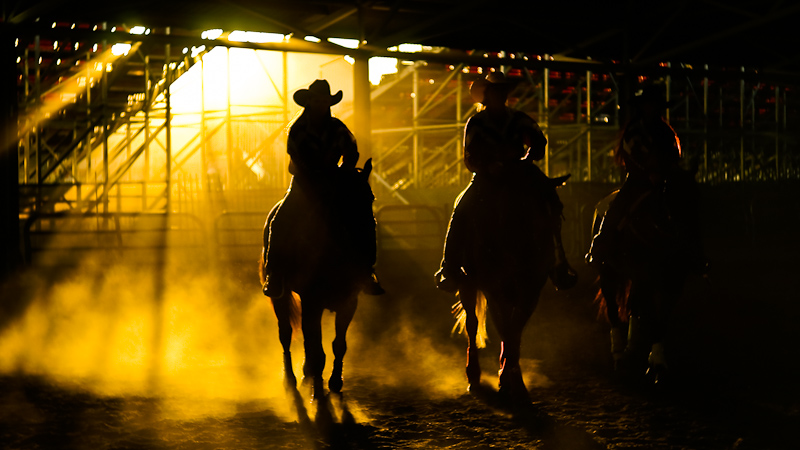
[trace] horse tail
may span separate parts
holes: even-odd
[[[476,338],[476,345],[480,348],[485,348],[488,335],[486,326],[487,308],[487,303],[486,298],[482,292],[478,291],[475,306],[475,312],[478,322],[478,326]],[[452,307],[452,311],[455,317],[456,321],[450,333],[463,334],[466,330],[467,311],[465,309],[461,300],[458,300]]]
[[[630,314],[630,310],[628,306],[628,300],[630,295],[631,281],[627,279],[619,282],[615,294],[615,298],[610,302],[605,298],[602,289],[598,289],[594,302],[598,308],[598,319],[604,319],[612,323],[617,322],[611,319],[611,314],[615,314],[622,323],[627,322]],[[610,313],[609,308],[617,310]]]

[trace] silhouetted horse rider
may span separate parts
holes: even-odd
[[[464,149],[464,162],[473,175],[471,183],[458,199],[450,220],[440,269],[435,275],[437,287],[448,292],[456,292],[463,281],[466,248],[471,244],[466,230],[473,214],[483,201],[492,201],[492,186],[506,185],[510,183],[523,190],[526,195],[541,196],[545,198],[553,223],[556,263],[550,278],[557,288],[565,289],[573,286],[577,280],[575,272],[568,264],[561,240],[562,205],[553,182],[532,162],[543,159],[547,140],[535,121],[526,114],[506,106],[511,84],[501,72],[492,72],[486,78],[474,82],[470,89],[471,96],[485,108],[469,119],[465,128]]]
[[[681,192],[696,192],[691,198],[681,198],[682,208],[673,212],[685,230],[685,238],[692,271],[705,271],[707,263],[703,253],[700,231],[697,188],[693,175],[679,167],[682,156],[680,141],[673,128],[667,123],[662,115],[668,104],[663,86],[654,84],[646,86],[636,94],[631,102],[631,117],[623,129],[615,154],[616,161],[624,167],[628,175],[605,215],[599,232],[594,238],[587,259],[588,263],[617,263],[621,229],[625,224],[625,218],[648,192],[667,188],[670,184],[681,183]]]
[[[376,224],[372,209],[373,195],[369,184],[357,177],[356,165],[359,155],[355,138],[343,122],[331,115],[330,107],[340,102],[343,96],[342,91],[331,94],[328,80],[316,80],[306,89],[295,91],[293,100],[305,110],[289,129],[287,148],[290,159],[289,171],[293,176],[290,187],[270,225],[267,255],[266,278],[263,288],[266,295],[276,298],[282,295],[287,267],[296,266],[292,259],[303,256],[292,254],[293,227],[297,220],[303,220],[306,208],[320,208],[323,217],[336,231],[337,237],[352,249],[352,257],[363,266],[363,290],[369,294],[376,295],[384,293],[375,275],[373,267],[376,261]]]

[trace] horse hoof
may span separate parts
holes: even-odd
[[[329,381],[328,386],[330,391],[334,393],[341,393],[341,391],[343,387],[343,379],[338,377],[332,377]]]

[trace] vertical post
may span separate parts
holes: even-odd
[[[39,133],[41,119],[40,116],[41,93],[40,74],[41,76],[40,61],[41,54],[40,47],[40,36],[36,34],[35,39],[34,62],[34,94],[35,98],[34,107],[35,108],[34,115],[35,119],[33,133],[33,144],[32,149],[35,153],[35,177],[38,189],[42,182],[41,175],[41,164],[40,153],[41,149],[40,140],[40,131]],[[37,210],[40,197],[37,193]]]
[[[780,145],[780,100],[780,87],[776,85],[774,89],[775,105],[775,171],[776,171],[775,175],[776,179],[780,179],[780,163],[779,159],[780,155],[779,151]]]
[[[231,49],[227,47],[227,68],[227,99],[226,122],[226,177],[226,182],[224,185],[227,189],[231,189],[234,180],[233,167],[233,141],[232,118],[232,109],[231,89],[232,85],[231,80],[232,75],[231,70]]]
[[[586,138],[587,142],[586,153],[587,160],[586,181],[592,181],[592,143],[591,139],[592,133],[592,98],[591,94],[592,82],[592,71],[588,70],[586,74],[586,105],[587,103],[586,112],[586,121],[588,128]]]
[[[208,184],[208,161],[209,157],[208,153],[206,116],[205,101],[205,81],[204,58],[201,58],[200,65],[200,88],[201,92],[200,105],[200,132],[201,144],[200,148],[201,152],[201,184],[206,185]]]
[[[669,102],[671,98],[671,76],[669,71],[665,81],[665,89],[666,101]],[[666,112],[665,118],[668,124],[670,122],[670,114],[671,112],[669,107],[667,107]],[[668,61],[667,66],[668,70],[671,69],[671,63]]]
[[[419,110],[418,98],[419,74],[416,65],[412,74],[412,113],[413,123],[412,121],[413,145],[412,178],[415,187],[419,187],[419,135],[417,128],[418,124],[418,108]]]
[[[354,132],[358,145],[361,163],[372,156],[371,139],[371,87],[369,79],[369,55],[362,53],[355,55],[353,87],[354,85],[354,115],[355,127]]]
[[[103,172],[103,195],[102,200],[104,213],[109,213],[109,190],[110,186],[109,173],[108,150],[108,109],[107,105],[108,99],[108,88],[107,63],[101,58],[101,65],[100,69],[102,70],[100,79],[101,87],[101,115],[102,137],[103,141],[102,146]],[[105,54],[108,50],[107,42],[104,38],[102,41],[102,52]],[[102,30],[105,31],[108,25],[104,22],[102,24]]]
[[[23,170],[24,170],[22,182],[26,184],[29,182],[29,174],[30,154],[31,150],[30,145],[31,141],[30,140],[29,130],[26,130],[26,141],[24,147],[24,153]],[[27,104],[29,100],[30,91],[29,74],[29,51],[26,46],[24,53],[23,75],[24,81],[23,83],[24,87],[24,98]],[[8,59],[12,58],[9,54]],[[17,83],[15,79],[13,83]]]
[[[708,104],[709,84],[707,72],[703,80],[703,113],[704,117],[703,124],[703,150],[704,180],[708,182],[708,125],[709,119]],[[708,66],[707,64],[703,67],[708,71]]]
[[[458,73],[456,77],[457,78],[456,91],[456,123],[457,127],[455,132],[458,134],[455,145],[455,159],[459,160],[461,157],[463,145],[463,126],[461,126],[462,106],[462,74],[461,67],[457,66]],[[457,182],[460,186],[463,171],[460,169],[461,165],[457,165]]]
[[[91,57],[91,52],[88,52],[86,58],[86,102],[87,124],[88,132],[84,141],[84,145],[87,163],[87,171],[86,173],[89,178],[89,182],[93,181],[90,176],[92,169],[92,160],[91,156],[92,150],[91,144],[94,131],[92,127],[92,101],[91,88],[92,80]]]
[[[549,176],[549,163],[550,155],[549,132],[549,83],[550,69],[546,66],[543,72],[544,73],[543,87],[543,93],[542,97],[543,108],[539,109],[544,113],[539,116],[544,118],[543,129],[545,137],[548,141],[546,146],[543,164],[544,164],[544,171],[545,175]],[[550,56],[546,54],[544,57],[545,61],[549,61]]]
[[[0,23],[0,34],[4,37],[0,42],[0,112],[0,171],[0,232],[3,237],[0,241],[0,254],[4,255],[0,261],[0,279],[4,279],[22,265],[23,260],[20,235],[19,206],[19,194],[18,151],[17,136],[18,128],[17,71],[14,45],[9,37],[6,23]]]
[[[171,55],[170,54],[171,48],[168,42],[165,46],[165,59],[166,69],[165,92],[166,107],[165,116],[166,144],[165,143],[166,151],[165,159],[166,165],[166,206],[165,208],[167,213],[171,212],[171,153],[171,92],[172,72],[170,64]],[[165,31],[168,36],[170,33],[170,27],[167,27]]]
[[[740,81],[740,94],[739,123],[740,145],[740,156],[739,167],[740,181],[744,181],[745,177],[744,166],[745,155],[744,154],[744,123],[745,101],[745,81],[743,75]],[[745,68],[741,66],[741,71],[744,75]]]
[[[282,54],[282,62],[283,76],[282,83],[283,115],[283,122],[284,126],[288,126],[289,120],[289,99],[288,76],[289,78],[288,69],[288,52],[284,51]],[[285,160],[288,158],[287,152],[283,152],[283,165],[280,172],[282,175],[281,185],[284,186],[288,185],[288,172],[286,169],[288,166],[288,161]]]
[[[150,59],[149,55],[145,55],[144,60],[145,85],[144,126],[144,133],[145,137],[144,148],[143,174],[142,178],[144,182],[149,181],[150,141],[150,113],[152,101],[151,96],[151,84],[150,63]]]

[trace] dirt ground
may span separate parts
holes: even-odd
[[[344,393],[313,402],[305,385],[285,391],[276,325],[267,299],[260,294],[253,266],[190,268],[165,262],[149,267],[88,263],[72,274],[24,273],[3,285],[3,306],[0,330],[0,447],[11,449],[324,449],[699,449],[795,449],[800,425],[800,390],[797,386],[800,306],[795,288],[797,243],[766,233],[755,243],[728,239],[739,231],[729,227],[711,231],[708,252],[715,264],[710,281],[691,279],[677,308],[669,338],[670,384],[657,390],[645,382],[622,379],[612,371],[607,325],[596,317],[594,272],[573,255],[581,280],[577,288],[559,292],[546,285],[523,342],[523,369],[532,404],[512,408],[496,396],[498,340],[490,324],[488,345],[482,354],[484,384],[468,393],[464,372],[466,341],[461,335],[451,335],[453,297],[434,289],[432,275],[439,261],[437,252],[394,250],[381,253],[378,269],[388,294],[362,298],[348,337]],[[293,347],[295,372],[300,373],[303,337],[296,337]],[[332,340],[330,316],[325,317],[324,338]]]

